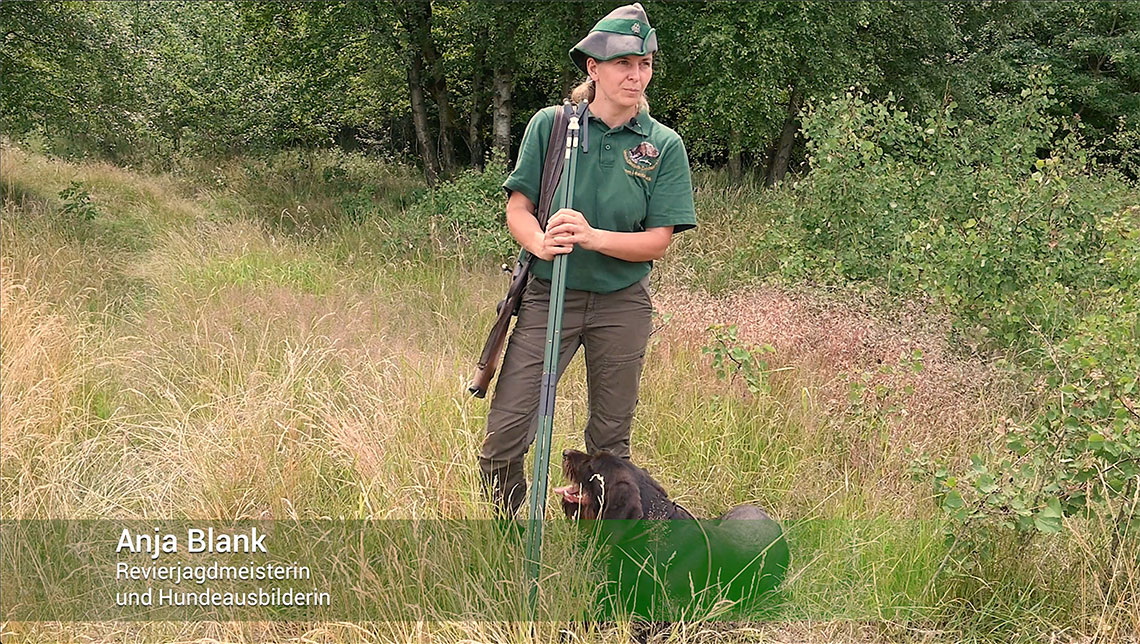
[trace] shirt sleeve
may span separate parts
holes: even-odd
[[[644,227],[648,228],[672,226],[674,234],[697,226],[689,162],[683,142],[678,136],[661,153],[661,160],[657,175],[654,180],[656,184],[650,197]]]
[[[536,113],[531,119],[524,133],[515,167],[502,186],[509,194],[514,191],[522,192],[532,203],[538,204],[543,166],[553,121],[553,111],[545,109]]]

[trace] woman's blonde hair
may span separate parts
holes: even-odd
[[[595,98],[596,92],[595,82],[591,79],[587,78],[586,80],[578,85],[571,91],[570,100],[576,104],[584,100],[591,103]],[[649,106],[646,98],[643,92],[639,102],[639,110],[648,112]]]

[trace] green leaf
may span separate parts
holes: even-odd
[[[993,476],[989,474],[982,474],[975,483],[975,487],[983,494],[991,494],[1000,488],[997,485]]]
[[[957,490],[951,490],[944,498],[942,502],[942,506],[944,510],[951,511],[960,509],[964,507],[964,501],[960,494]]]
[[[1063,513],[1059,499],[1055,497],[1051,497],[1047,502],[1045,507],[1041,508],[1034,516],[1034,526],[1039,532],[1046,533],[1059,533],[1062,529],[1062,519]]]
[[[1061,532],[1062,526],[1059,518],[1044,518],[1039,515],[1034,517],[1033,522],[1034,526],[1040,533],[1053,534]]]

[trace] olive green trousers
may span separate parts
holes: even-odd
[[[629,459],[631,423],[638,398],[638,387],[648,340],[652,327],[652,311],[647,278],[617,292],[601,294],[570,289],[566,290],[557,378],[561,376],[580,346],[584,347],[589,401],[589,415],[584,432],[586,451],[608,450]],[[500,516],[513,517],[528,494],[524,459],[536,436],[550,297],[550,282],[532,277],[525,291],[516,324],[508,343],[488,415],[486,436],[478,459],[485,487]]]

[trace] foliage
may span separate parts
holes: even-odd
[[[62,202],[62,212],[72,224],[93,221],[99,215],[98,210],[92,201],[90,193],[77,181],[72,181],[67,188],[60,191],[58,195]]]
[[[139,99],[134,76],[136,65],[132,31],[124,18],[103,3],[63,2],[5,2],[0,5],[0,21],[5,39],[0,50],[0,75],[5,80],[0,86],[0,127],[8,136],[43,133],[51,137],[58,148],[68,152],[94,152],[112,159],[130,158],[132,149],[138,142],[136,122],[139,115]]]
[[[662,22],[661,32],[673,34],[659,57],[665,61],[664,74],[655,82],[672,120],[685,135],[690,148],[698,157],[719,159],[735,151],[751,151],[760,162],[780,133],[786,118],[794,118],[797,107],[789,108],[793,93],[819,98],[849,84],[885,84],[894,90],[913,85],[900,78],[920,66],[929,74],[922,62],[949,47],[945,40],[952,31],[946,6],[871,2],[815,3],[753,3],[675,4],[656,7]]]
[[[410,219],[421,227],[428,227],[442,234],[437,236],[440,243],[472,250],[477,255],[506,259],[517,252],[518,246],[511,236],[505,224],[505,199],[502,185],[508,173],[502,158],[492,157],[482,171],[472,169],[466,170],[450,181],[442,183],[434,190],[428,192],[408,210]]]
[[[337,141],[349,149],[385,143],[388,149],[403,151],[404,142],[396,141],[386,126],[407,112],[407,91],[402,66],[389,64],[396,57],[392,36],[381,27],[392,24],[389,3],[327,2],[284,2],[271,4],[251,3],[243,5],[239,16],[243,33],[248,34],[251,60],[264,64],[267,83],[272,85],[273,99],[261,105],[268,146],[319,145]]]
[[[757,345],[741,344],[738,338],[738,329],[736,325],[715,324],[706,329],[712,334],[711,342],[702,348],[702,353],[711,357],[711,365],[719,380],[732,380],[740,376],[751,394],[770,393],[769,376],[774,370],[770,369],[767,361],[763,356],[775,352],[774,347],[769,344]]]
[[[1040,73],[1018,102],[994,101],[985,120],[959,119],[954,102],[919,121],[893,102],[869,101],[856,92],[814,107],[805,124],[813,173],[795,187],[799,205],[769,237],[754,244],[754,253],[782,256],[781,273],[793,279],[809,278],[826,282],[873,281],[896,293],[923,293],[953,312],[961,336],[976,347],[1037,347],[1041,336],[1051,341],[1065,337],[1094,297],[1089,285],[1116,278],[1101,261],[1105,237],[1100,223],[1120,202],[1123,189],[1111,181],[1092,180],[1087,171],[1087,157],[1077,135],[1048,113],[1054,96],[1046,75]]]
[[[1134,216],[1117,250],[1107,254],[1108,262],[1124,260],[1133,274],[1131,284],[1110,286],[1099,310],[1083,318],[1073,334],[1048,352],[1054,367],[1042,385],[1047,397],[1040,413],[1029,423],[1011,428],[989,460],[977,455],[968,470],[953,476],[945,465],[932,468],[941,506],[953,519],[966,524],[993,524],[1020,532],[1060,532],[1063,517],[1105,515],[1122,537],[1124,532],[1140,529],[1140,504],[1136,496],[1140,487],[1140,307],[1135,278],[1140,257],[1140,230]]]
[[[837,284],[873,282],[900,296],[926,295],[953,315],[961,337],[978,347],[1021,350],[1021,365],[1048,372],[1037,393],[1045,403],[1034,419],[1009,431],[991,455],[976,455],[968,472],[956,472],[952,465],[931,466],[943,508],[954,521],[993,523],[1019,531],[1056,532],[1066,516],[1108,515],[1122,530],[1136,514],[1135,494],[1140,474],[1140,436],[1135,398],[1140,367],[1140,224],[1135,207],[1125,208],[1128,193],[1115,179],[1093,178],[1079,135],[1050,113],[1056,101],[1047,74],[1042,72],[1017,102],[994,101],[985,120],[959,119],[953,103],[918,122],[896,104],[868,101],[856,93],[814,107],[805,124],[813,172],[793,189],[797,205],[769,236],[753,244],[753,254],[782,256],[781,272],[788,278]]]
[[[1133,178],[1140,176],[1134,159],[1120,142],[1140,135],[1140,12],[1140,2],[1042,3],[1020,1],[997,3],[961,3],[953,6],[965,45],[954,54],[955,64],[946,81],[951,93],[970,111],[993,96],[1015,97],[1027,86],[1025,70],[1046,64],[1052,69],[1057,100],[1049,109],[1054,116],[1075,121],[1101,161],[1126,167]]]
[[[456,114],[452,129],[464,131],[468,146],[456,145],[458,156],[476,164],[490,137],[491,77],[511,86],[504,115],[517,137],[531,113],[561,96],[580,76],[565,51],[612,3],[491,3],[474,0],[432,4],[428,33],[417,40],[397,18],[399,2],[292,2],[269,3],[196,2],[162,3],[5,2],[0,7],[6,38],[0,59],[3,78],[0,127],[14,139],[43,134],[58,153],[93,154],[124,163],[163,162],[175,153],[220,155],[303,146],[365,147],[402,155],[414,154],[417,126],[443,137],[457,132],[438,132],[440,99]],[[1028,69],[1051,64],[1056,97],[1049,114],[1077,123],[1098,159],[1136,176],[1135,140],[1139,133],[1140,7],[1137,3],[994,3],[818,2],[649,4],[647,9],[662,41],[649,98],[655,114],[685,135],[694,158],[718,163],[736,152],[760,166],[770,156],[786,126],[796,133],[802,99],[819,101],[856,83],[880,101],[893,94],[908,111],[925,112],[956,96],[960,119],[981,117],[991,97],[1015,98],[1027,86]],[[407,65],[430,42],[439,55],[421,79],[412,79]],[[423,125],[412,122],[412,84],[424,96]]]
[[[883,363],[873,370],[865,370],[858,374],[849,376],[847,393],[850,406],[849,413],[857,419],[859,424],[871,429],[876,429],[887,424],[886,421],[891,415],[907,413],[899,398],[913,394],[913,385],[905,384],[900,388],[890,381],[892,376],[919,373],[924,369],[923,354],[920,349],[915,349],[901,357],[896,364]]]

